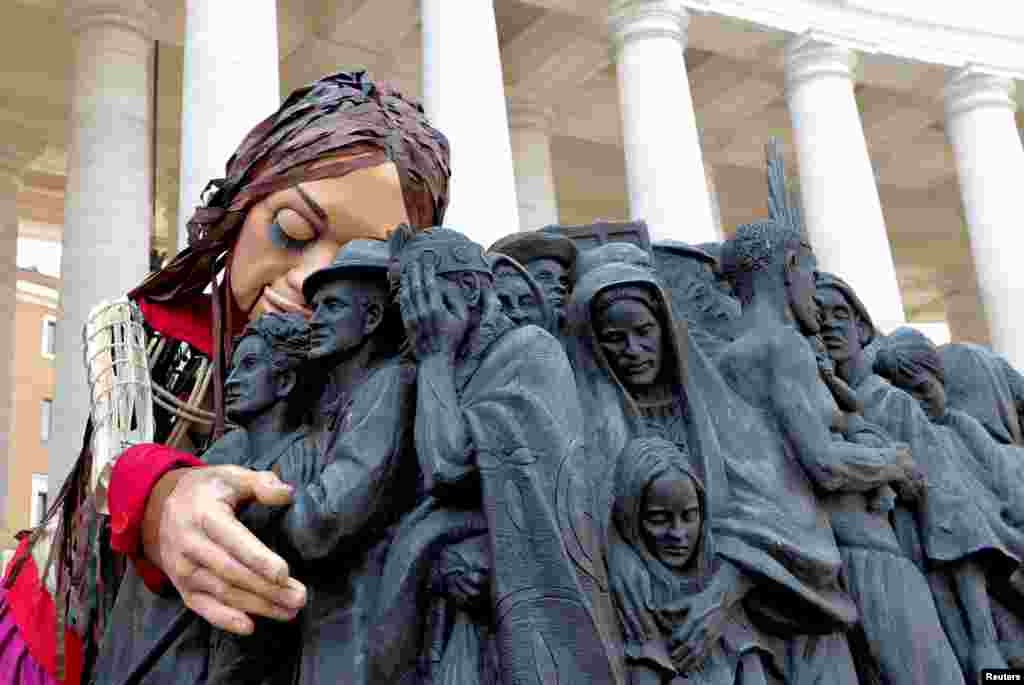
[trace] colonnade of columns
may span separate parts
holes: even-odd
[[[81,358],[80,331],[87,311],[100,300],[122,295],[146,274],[152,201],[151,165],[152,15],[146,0],[68,0],[76,51],[64,239],[55,416],[56,433],[51,445],[51,477],[61,480],[77,453],[89,404]],[[502,235],[559,221],[550,148],[552,112],[533,103],[506,100],[493,1],[421,0],[423,47],[423,102],[428,115],[451,139],[453,175],[448,223],[487,245]],[[903,323],[904,314],[880,201],[853,89],[856,51],[806,34],[791,39],[785,49],[785,94],[792,120],[808,235],[823,267],[850,280],[883,329]],[[696,243],[722,239],[716,205],[708,189],[714,184],[704,165],[684,54],[690,15],[683,0],[609,0],[609,43],[618,73],[630,217],[647,220],[654,238],[674,238]],[[280,102],[275,0],[249,0],[244,31],[216,0],[187,0],[180,189],[179,245],[184,243],[184,224],[208,179],[222,175],[224,162],[247,130]],[[969,68],[951,72],[945,93],[948,132],[956,156],[980,289],[990,316],[994,348],[1024,369],[1024,311],[1013,308],[1013,296],[1024,290],[1024,271],[1014,268],[1014,180],[1024,165],[1024,153],[1012,117],[1012,79]],[[0,238],[2,233],[6,191],[0,186]]]

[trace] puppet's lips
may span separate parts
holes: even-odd
[[[689,547],[683,546],[682,547],[676,546],[666,546],[662,548],[663,552],[669,555],[674,556],[682,556],[686,555],[689,551]]]
[[[832,335],[822,336],[822,340],[827,347],[841,347],[845,341],[841,337]]]

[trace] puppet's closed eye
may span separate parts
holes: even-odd
[[[297,212],[291,209],[285,208],[276,212],[272,221],[268,228],[268,235],[272,243],[277,247],[289,250],[301,250],[316,238],[316,232],[310,224]]]

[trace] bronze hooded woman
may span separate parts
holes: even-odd
[[[623,630],[626,666],[631,683],[691,682],[724,685],[765,682],[763,655],[771,665],[773,655],[780,651],[781,641],[762,634],[752,626],[741,604],[734,607],[722,638],[710,650],[698,669],[683,674],[666,649],[671,631],[681,618],[672,610],[675,603],[706,588],[719,565],[712,525],[705,515],[708,495],[687,461],[687,455],[674,444],[660,438],[636,438],[621,453],[615,472],[615,486],[608,556],[610,585]],[[659,547],[659,538],[674,546],[667,557]],[[673,516],[680,518],[674,523],[681,531],[671,530]],[[692,540],[685,527],[695,528]],[[696,502],[696,512],[686,509]],[[658,488],[666,489],[667,498]]]
[[[945,373],[944,386],[949,406],[973,416],[999,442],[1007,445],[1024,446],[1020,412],[1024,405],[1024,377],[1003,358],[986,348],[972,343],[950,343],[938,347]]]

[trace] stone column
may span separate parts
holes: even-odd
[[[498,239],[520,229],[505,93],[493,0],[466,2],[455,0],[421,0],[423,59],[423,97],[425,110],[432,123],[447,136],[451,145],[450,205],[444,223],[463,232],[486,247]]]
[[[186,224],[196,206],[201,204],[201,193],[211,179],[223,177],[226,163],[248,132],[260,121],[274,112],[280,104],[280,86],[277,5],[276,0],[246,0],[242,13],[236,3],[219,0],[186,0],[183,78],[181,161],[178,222],[178,250],[187,246]]]
[[[671,238],[692,243],[720,240],[715,224],[706,179],[684,54],[689,16],[682,0],[610,0],[609,26],[614,46],[620,97],[630,218],[647,221],[653,239]]]
[[[559,220],[551,153],[551,126],[553,114],[550,108],[524,102],[512,102],[509,107],[510,134],[515,174],[516,192],[521,230],[527,231],[539,229],[547,225],[557,224]]]
[[[801,192],[807,231],[822,270],[836,273],[851,284],[881,329],[888,331],[906,321],[877,187],[854,94],[852,70],[857,57],[852,50],[803,35],[790,39],[785,48],[785,91],[791,117],[797,154]]]
[[[0,518],[0,530],[8,530],[6,500],[8,485],[8,463],[17,456],[10,452],[10,437],[13,431],[13,411],[16,308],[18,213],[17,198],[21,185],[21,175],[26,166],[43,151],[43,144],[23,131],[5,131],[0,143]]]
[[[1020,170],[1024,168],[1024,150],[1014,122],[1013,79],[1007,76],[985,72],[972,66],[949,72],[944,92],[947,135],[953,148],[958,170],[962,201],[968,225],[971,250],[977,274],[978,289],[988,315],[992,347],[1019,369],[1024,369],[1024,312],[1020,300],[1024,287],[1024,269],[1020,267],[1021,193]]]
[[[74,43],[67,182],[61,265],[60,317],[57,329],[54,428],[49,447],[50,492],[56,493],[79,453],[90,404],[82,353],[82,327],[90,309],[103,300],[121,297],[148,274],[152,211],[152,87],[153,43],[149,31],[154,13],[143,0],[69,0],[67,12]]]

